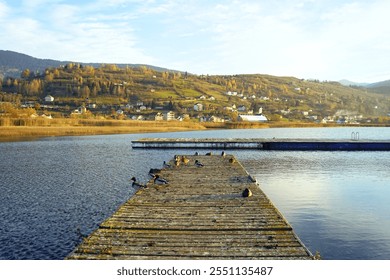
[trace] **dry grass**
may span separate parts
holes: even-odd
[[[104,134],[124,134],[137,133],[160,132],[188,131],[193,130],[200,130],[205,129],[205,127],[196,123],[190,122],[186,122],[138,121],[101,120],[51,119],[53,120],[45,119],[38,122],[33,122],[29,119],[16,119],[14,120],[8,120],[2,123],[4,126],[0,126],[0,141],[7,141],[31,139],[40,137],[57,136],[95,135]],[[11,123],[14,125],[6,125]]]
[[[322,124],[299,122],[280,122],[258,123],[243,122],[221,123],[204,123],[188,122],[166,121],[143,121],[121,120],[74,119],[22,119],[0,118],[0,141],[13,141],[34,139],[39,137],[60,136],[102,135],[105,134],[123,134],[161,132],[190,131],[208,129],[253,129],[279,127],[332,127],[337,126],[334,124]]]

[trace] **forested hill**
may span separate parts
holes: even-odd
[[[146,66],[121,68],[116,65],[103,65],[96,67],[71,63],[58,67],[48,68],[38,75],[29,69],[22,70],[21,78],[5,78],[0,85],[0,91],[7,93],[17,93],[25,100],[41,100],[50,93],[58,104],[81,104],[87,101],[96,103],[99,108],[110,106],[123,106],[127,104],[135,110],[142,103],[150,113],[165,109],[173,110],[179,114],[183,113],[226,116],[230,112],[245,112],[252,111],[257,112],[259,108],[263,108],[263,112],[268,115],[274,115],[274,118],[285,117],[292,119],[306,118],[307,114],[320,117],[332,116],[339,111],[348,111],[352,114],[361,114],[367,116],[386,116],[390,111],[390,103],[389,96],[371,93],[359,88],[347,87],[335,82],[322,82],[315,80],[306,80],[289,77],[279,77],[267,75],[243,75],[223,76],[195,75],[174,71],[157,71]],[[194,105],[200,103],[202,108],[194,112]]]
[[[48,59],[41,59],[37,58],[24,54],[12,51],[0,50],[0,78],[6,77],[19,78],[23,70],[28,69],[32,72],[37,73],[37,72],[42,73],[48,68],[54,68],[71,63],[71,61],[63,61]],[[167,71],[168,69],[163,68],[155,66],[140,64],[118,64],[117,67],[124,68],[128,66],[134,67],[145,66],[149,68],[153,69],[157,71]],[[88,63],[74,62],[72,63],[78,63],[95,67],[100,67],[102,63]]]
[[[12,51],[8,51],[0,50],[0,76],[7,77],[7,76],[15,78],[19,77],[24,69],[29,69],[34,72],[43,72],[46,68],[55,67],[59,67],[60,65],[64,65],[69,62],[63,62],[54,60],[46,59],[40,59],[30,56]]]

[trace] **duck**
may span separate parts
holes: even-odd
[[[195,161],[195,166],[200,167],[204,167],[204,163],[203,165],[200,161],[196,160]]]
[[[221,156],[223,157],[227,156],[226,155],[225,151],[222,151]]]
[[[154,179],[156,175],[154,174],[162,172],[161,171],[161,169],[158,169],[152,168],[150,169],[148,174],[151,179]]]
[[[212,152],[208,152],[207,154],[206,152],[206,156],[211,156],[212,154]]]
[[[251,175],[248,175],[248,179],[250,182],[257,183],[257,179]]]
[[[171,168],[171,165],[167,163],[166,162],[165,160],[163,163],[163,168]]]
[[[137,188],[147,188],[146,186],[139,183],[137,181],[135,177],[132,177],[131,180],[132,182],[133,180],[132,187]]]
[[[184,156],[183,157],[182,155],[181,160],[186,166],[188,164],[190,160]]]
[[[174,161],[175,166],[178,167],[180,166],[180,160],[176,159]]]
[[[196,156],[199,156],[199,153],[197,152],[196,151],[194,155]]]
[[[154,184],[162,185],[169,184],[169,182],[165,179],[158,176],[160,175],[155,175],[154,180]]]
[[[252,196],[252,193],[250,189],[248,188],[247,188],[242,192],[242,196],[244,197],[248,197]]]

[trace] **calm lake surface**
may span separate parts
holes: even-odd
[[[133,175],[145,183],[149,168],[161,168],[164,160],[168,161],[176,154],[193,154],[196,150],[132,150],[130,141],[145,137],[242,138],[297,138],[350,139],[352,132],[359,132],[360,139],[390,139],[390,128],[331,128],[273,129],[203,131],[172,133],[45,138],[37,141],[0,143],[0,259],[64,259],[81,240],[81,235],[88,235],[134,193],[129,180]],[[390,152],[325,152],[230,150],[240,161],[248,171],[258,179],[260,186],[287,219],[305,245],[314,253],[318,250],[324,259],[342,260],[347,259],[390,259]]]

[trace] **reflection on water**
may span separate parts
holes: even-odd
[[[389,217],[390,209],[390,157],[389,153],[377,152],[289,152],[266,152],[261,154],[252,153],[244,155],[242,161],[249,171],[257,177],[262,188],[290,222],[299,236],[313,252],[319,251],[324,259],[390,259],[390,221]]]
[[[348,138],[354,129],[293,129],[233,130],[190,132],[179,133],[50,138],[29,142],[0,143],[0,259],[63,259],[80,241],[82,236],[90,233],[134,193],[128,178],[135,176],[144,183],[147,179],[147,172],[151,167],[160,168],[163,161],[171,159],[174,154],[195,152],[186,150],[132,150],[130,141],[143,137],[249,137],[313,138],[319,135],[324,138]],[[228,151],[235,154],[250,173],[256,176],[262,188],[292,225],[299,236],[312,252],[319,251],[325,259],[390,259],[390,183],[390,152],[310,152],[242,151]],[[367,134],[374,139],[390,139],[388,129],[360,129],[360,138]]]

